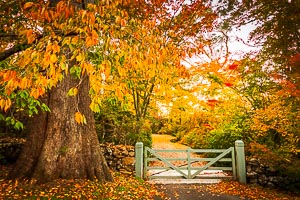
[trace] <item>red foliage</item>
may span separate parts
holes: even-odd
[[[299,67],[300,65],[300,53],[298,53],[294,55],[290,58],[290,64],[295,67]]]
[[[232,87],[234,85],[231,83],[228,82],[224,83],[227,87]]]
[[[228,66],[230,67],[227,69],[232,70],[236,70],[238,68],[238,64],[236,63],[234,63]]]
[[[206,101],[210,103],[215,103],[219,101],[214,99],[210,99]]]

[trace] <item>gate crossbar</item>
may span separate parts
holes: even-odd
[[[211,161],[204,166],[199,170],[192,175],[191,174],[191,178],[193,178],[199,174],[203,171],[207,169],[209,167],[214,164],[222,158],[229,153],[231,153],[234,149],[235,148],[231,147],[229,148],[222,153],[216,157]]]

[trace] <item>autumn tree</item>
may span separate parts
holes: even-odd
[[[197,47],[190,48],[187,41],[200,38],[201,31],[208,31],[212,26],[215,15],[209,11],[209,4],[205,4],[201,1],[186,2],[152,1],[43,1],[35,1],[2,1],[0,10],[1,16],[5,16],[1,22],[1,51],[0,56],[1,66],[0,77],[1,91],[0,108],[6,113],[4,117],[8,118],[8,112],[12,114],[9,119],[21,129],[21,124],[13,114],[20,112],[26,112],[30,117],[27,127],[30,132],[24,149],[11,173],[11,177],[26,177],[43,182],[59,178],[96,178],[103,182],[113,180],[99,148],[95,128],[93,112],[99,112],[102,96],[110,93],[123,100],[128,93],[134,106],[137,120],[144,117],[155,87],[163,88],[164,84],[178,76],[184,75],[185,71],[179,60],[185,57],[185,51],[196,51]]]
[[[251,23],[255,25],[254,29],[250,34],[249,40],[260,46],[259,51],[254,55],[250,53],[247,58],[245,57],[238,68],[246,85],[238,90],[245,95],[251,103],[257,114],[255,131],[264,132],[262,137],[271,138],[278,141],[271,145],[278,149],[285,148],[294,153],[299,152],[297,149],[299,133],[294,127],[298,127],[293,123],[297,124],[299,109],[299,95],[300,81],[299,65],[300,39],[299,8],[300,4],[299,0],[290,0],[288,1],[220,1],[217,5],[217,11],[226,19],[221,23],[225,29],[238,28],[242,29],[243,26]],[[292,123],[288,116],[295,116]],[[280,112],[273,112],[276,106]],[[273,110],[271,116],[269,110]]]
[[[121,102],[123,108],[125,108],[135,116],[135,125],[132,130],[137,139],[143,137],[143,133],[149,132],[143,129],[149,129],[149,115],[150,109],[158,109],[155,102],[168,101],[172,98],[171,91],[176,88],[182,78],[188,78],[189,74],[186,69],[181,63],[181,59],[185,59],[187,52],[191,52],[200,51],[199,46],[190,45],[196,43],[203,43],[203,33],[211,30],[213,26],[212,24],[215,19],[215,15],[209,10],[209,5],[201,1],[189,2],[182,1],[168,2],[161,1],[151,4],[155,9],[143,14],[144,16],[135,21],[135,25],[130,24],[122,29],[126,34],[119,46],[120,49],[131,49],[128,51],[119,51],[109,55],[112,63],[125,66],[122,68],[118,68],[110,73],[111,77],[107,82],[107,86],[105,90],[108,92],[108,96],[112,94]]]
[[[102,181],[111,181],[112,178],[104,158],[100,151],[94,125],[93,112],[89,109],[90,99],[89,78],[93,72],[89,68],[90,64],[85,59],[85,52],[94,45],[98,43],[99,26],[96,25],[95,13],[97,6],[83,2],[77,6],[75,2],[63,1],[59,2],[51,1],[34,1],[32,2],[20,2],[12,5],[4,3],[1,7],[2,15],[8,17],[2,23],[2,31],[5,37],[9,34],[14,34],[13,40],[2,44],[1,63],[3,67],[1,71],[1,83],[4,93],[1,98],[2,102],[2,109],[7,110],[10,102],[20,102],[20,98],[26,101],[15,107],[32,110],[28,125],[30,133],[23,151],[18,160],[15,167],[11,173],[11,177],[27,177],[42,182],[60,178],[97,178]],[[25,92],[28,99],[35,99],[36,105],[31,105],[24,94]]]

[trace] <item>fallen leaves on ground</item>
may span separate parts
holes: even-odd
[[[154,186],[142,180],[140,180],[118,173],[114,173],[114,182],[102,184],[96,180],[94,181],[81,179],[75,180],[65,180],[61,179],[50,183],[39,185],[33,184],[25,180],[6,180],[5,178],[7,174],[2,167],[0,175],[0,199],[70,199],[98,199],[121,200],[119,199],[128,200],[141,200],[139,199],[149,200],[154,198],[154,196],[163,196],[163,194],[159,193]]]
[[[242,184],[235,181],[224,181],[217,184],[211,185],[208,186],[208,190],[214,193],[234,195],[253,200],[300,200],[300,197],[288,192],[269,188],[265,188],[261,186],[256,185],[252,185]]]
[[[158,199],[167,199],[166,195],[162,192],[157,192],[157,186],[148,183],[142,180],[136,179],[130,176],[118,173],[114,173],[114,182],[102,184],[97,181],[85,180],[81,179],[75,180],[65,180],[61,179],[53,182],[41,185],[32,184],[30,181],[22,180],[8,180],[6,179],[9,168],[6,168],[0,165],[0,199],[54,199],[86,199],[127,200],[146,200],[155,199],[155,197],[161,197]],[[236,195],[249,200],[300,200],[300,197],[289,193],[277,190],[265,188],[258,186],[241,184],[234,181],[224,181],[220,183],[211,185],[190,185],[189,190],[185,190],[186,195],[192,192],[205,193],[203,192],[208,191],[216,195],[223,194]],[[172,191],[177,198],[182,195],[172,188]],[[166,192],[166,188],[161,188],[162,191]]]

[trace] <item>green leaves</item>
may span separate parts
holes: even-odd
[[[70,74],[75,77],[79,79],[80,79],[81,75],[81,71],[82,71],[81,67],[74,65],[76,66],[72,66],[70,69]]]
[[[11,127],[12,127],[17,130],[22,130],[24,127],[23,123],[19,121],[13,117],[7,117],[3,115],[0,112],[0,121],[4,121],[6,125],[6,126]]]
[[[24,128],[23,124],[21,122],[17,121],[14,125],[14,127],[16,130],[20,130]]]

